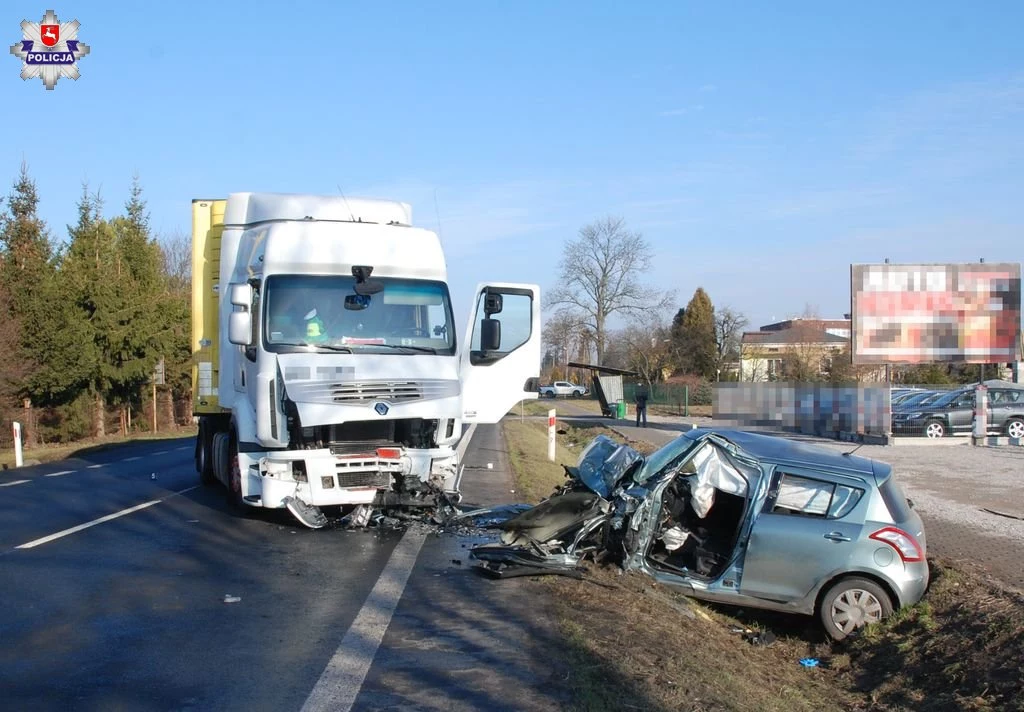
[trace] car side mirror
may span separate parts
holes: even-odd
[[[487,318],[480,321],[481,331],[481,337],[480,348],[484,351],[495,351],[500,348],[501,336],[500,321],[495,319]]]

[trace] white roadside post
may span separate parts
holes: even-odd
[[[556,418],[556,409],[552,409],[548,411],[548,457],[549,461],[555,461],[556,443],[556,432],[555,428]]]
[[[988,409],[987,386],[983,385],[978,385],[975,389],[975,406],[973,412],[973,445],[981,445],[985,444],[987,433]]]
[[[21,424],[18,422],[13,422],[13,431],[15,454],[15,466],[19,468],[23,466],[23,458],[21,436]]]

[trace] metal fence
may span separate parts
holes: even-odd
[[[682,412],[690,406],[701,405],[712,405],[713,397],[713,389],[711,384],[701,384],[694,387],[678,384],[654,383],[648,389],[648,404],[677,407]],[[624,398],[627,403],[634,403],[636,391],[640,387],[635,383],[623,383]]]

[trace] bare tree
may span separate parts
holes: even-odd
[[[548,351],[563,377],[568,378],[568,363],[573,359],[586,361],[588,332],[579,315],[568,309],[561,309],[545,322],[543,333],[543,343],[548,347]]]
[[[164,272],[168,279],[171,291],[177,293],[184,293],[189,291],[191,287],[192,267],[192,247],[191,236],[181,232],[176,232],[162,238],[160,242]]]
[[[831,367],[831,357],[843,348],[839,343],[830,341],[821,320],[813,315],[799,318],[789,330],[789,342],[782,354],[784,376],[787,381],[796,382],[815,382],[824,380]]]
[[[768,361],[769,356],[759,344],[753,343],[745,343],[741,342],[739,348],[740,375],[739,381],[760,382],[768,380]]]
[[[660,313],[655,313],[641,317],[628,326],[620,335],[627,367],[631,370],[639,372],[648,383],[662,380],[664,373],[672,368],[672,352],[669,326],[665,322]]]
[[[740,344],[743,331],[749,322],[745,316],[729,307],[724,307],[715,311],[715,335],[717,355],[716,374],[716,380],[721,380],[721,371],[726,362],[739,358],[740,352]]]
[[[607,318],[616,313],[635,314],[645,310],[663,309],[674,301],[674,294],[642,285],[642,276],[650,269],[653,255],[649,246],[641,234],[627,229],[623,218],[605,217],[581,228],[577,239],[566,244],[560,264],[560,286],[552,292],[548,308],[558,306],[570,309],[580,315],[585,325],[593,331],[597,349],[597,359],[600,364],[605,354]]]

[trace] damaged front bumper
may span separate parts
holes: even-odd
[[[448,447],[422,450],[395,449],[386,456],[375,454],[348,456],[334,455],[329,449],[251,453],[239,453],[239,465],[243,475],[243,501],[249,505],[273,509],[286,508],[302,523],[313,528],[323,527],[327,521],[319,509],[324,507],[366,506],[376,508],[434,507],[458,502],[461,473],[457,453]]]

